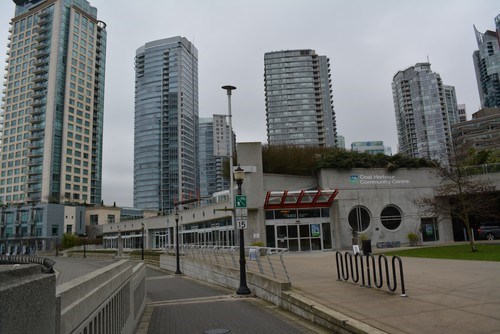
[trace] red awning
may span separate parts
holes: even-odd
[[[265,200],[264,209],[299,208],[310,208],[329,207],[338,193],[338,188],[333,190],[318,190],[280,191],[268,191]]]

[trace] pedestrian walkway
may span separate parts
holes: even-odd
[[[241,298],[235,297],[234,291],[202,283],[181,275],[168,274],[157,269],[147,268],[147,307],[138,330],[136,334],[188,333],[206,333],[211,334],[234,333],[248,334],[263,333],[283,334],[304,333],[329,333],[328,331],[280,309],[273,305],[259,299],[251,297]]]
[[[363,288],[355,284],[337,280],[335,252],[313,252],[309,253],[286,253],[285,260],[291,280],[294,292],[347,316],[363,322],[388,333],[452,333],[456,334],[487,333],[500,333],[500,263],[491,261],[473,261],[412,258],[402,257],[407,297],[401,297],[397,294],[389,293],[387,289]]]
[[[345,315],[346,320],[360,321],[378,330],[389,333],[455,333],[459,334],[484,333],[500,333],[500,263],[491,261],[473,261],[412,258],[402,257],[407,297],[400,297],[398,291],[391,293],[386,289],[363,288],[356,284],[337,280],[335,252],[290,252],[285,255],[285,261],[292,285],[293,293],[301,296],[315,306],[320,305]],[[147,273],[147,289],[148,305],[138,333],[269,333],[321,333],[322,329],[313,326],[257,298],[241,299],[234,298],[234,291],[211,286],[188,278],[148,268]],[[104,265],[104,261],[89,265],[89,259],[58,259],[56,263],[56,270],[66,267],[62,276],[68,278]],[[65,261],[81,261],[77,263],[64,265]]]

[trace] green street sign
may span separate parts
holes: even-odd
[[[247,200],[245,195],[236,195],[235,200],[235,204],[236,208],[246,208],[247,206]]]

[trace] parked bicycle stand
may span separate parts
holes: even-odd
[[[342,257],[342,252],[336,251],[336,263],[338,279],[340,281],[348,281],[351,276],[353,283],[358,283],[361,275],[361,287],[372,288],[372,277],[375,288],[382,288],[384,284],[383,276],[383,269],[385,270],[386,284],[389,291],[395,292],[398,284],[397,280],[396,271],[397,267],[399,270],[401,289],[400,297],[407,297],[405,289],[402,259],[398,256],[393,256],[391,261],[392,283],[391,282],[391,278],[387,256],[380,254],[378,256],[377,262],[373,254],[368,254],[364,256],[359,253],[353,254],[349,252],[345,252]],[[398,268],[396,265],[396,260],[398,263]],[[377,269],[376,262],[378,264],[378,271]],[[365,278],[365,271],[366,273],[366,281]]]

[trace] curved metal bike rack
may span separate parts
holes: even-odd
[[[382,254],[378,255],[378,260],[376,261],[375,256],[371,254],[366,255],[366,266],[362,256],[359,252],[353,255],[349,252],[342,253],[337,250],[336,255],[337,280],[347,281],[351,278],[353,283],[358,283],[361,275],[361,286],[369,288],[372,287],[372,279],[375,287],[380,289],[384,286],[383,273],[385,270],[386,284],[389,291],[394,292],[396,291],[398,285],[396,272],[399,268],[399,278],[401,286],[401,292],[400,296],[406,297],[402,260],[399,256],[393,256],[391,262],[391,270],[389,270],[389,262],[386,256]],[[365,285],[365,269],[367,281]],[[390,273],[392,270],[392,283]],[[398,268],[396,265],[396,260],[398,263]]]

